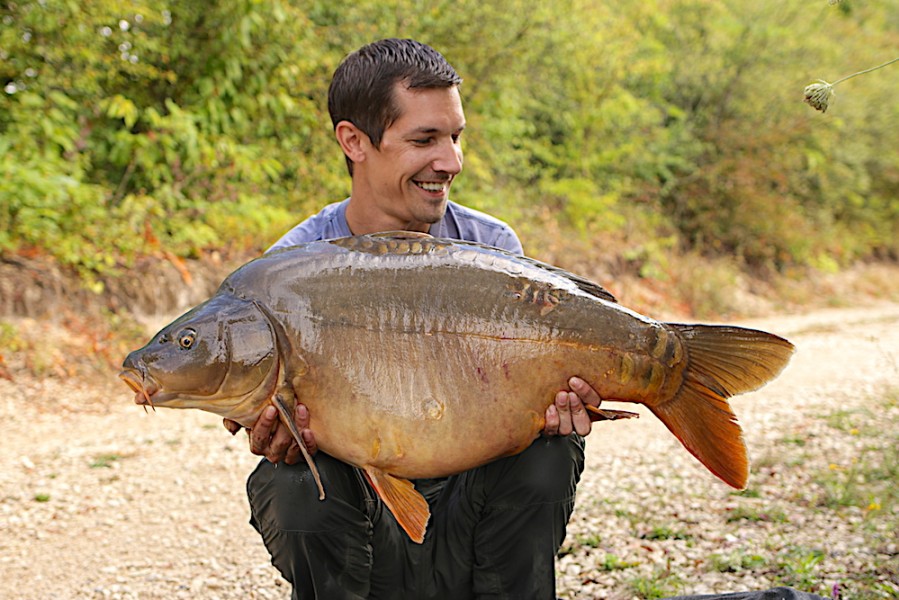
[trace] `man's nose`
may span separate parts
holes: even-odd
[[[462,149],[458,142],[448,140],[440,144],[438,150],[439,154],[432,163],[432,168],[437,172],[442,172],[454,175],[458,174],[462,170],[463,156]]]

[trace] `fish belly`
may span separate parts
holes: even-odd
[[[334,342],[312,366],[299,391],[300,400],[309,407],[318,445],[326,452],[357,466],[371,465],[395,475],[408,478],[437,477],[459,472],[523,450],[537,437],[544,426],[544,414],[558,390],[567,388],[567,374],[580,373],[589,380],[602,382],[602,372],[614,375],[620,359],[613,351],[551,342],[444,333],[403,334],[354,330],[354,344],[340,343],[337,330],[327,336]]]

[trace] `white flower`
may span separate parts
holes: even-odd
[[[811,84],[805,87],[804,92],[804,100],[815,109],[825,113],[830,102],[835,95],[832,84],[819,79],[819,82]]]

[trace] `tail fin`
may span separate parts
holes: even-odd
[[[727,401],[731,396],[760,388],[783,370],[794,350],[794,346],[788,341],[775,335],[758,330],[726,326],[667,324],[677,330],[686,347],[688,362],[681,390],[671,399],[660,405],[650,407],[653,412],[697,459],[718,477],[735,488],[745,488],[748,476],[748,460],[740,426]]]

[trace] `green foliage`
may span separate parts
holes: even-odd
[[[897,389],[891,388],[884,391],[881,402],[884,410],[876,419],[877,427],[859,427],[855,422],[863,420],[872,422],[872,414],[857,414],[845,411],[835,411],[826,417],[828,425],[837,431],[871,442],[860,446],[858,454],[842,464],[832,462],[826,471],[816,473],[814,479],[820,494],[817,502],[819,506],[837,510],[849,508],[859,509],[868,515],[894,513],[899,503],[899,491],[894,484],[899,476],[899,438],[896,405]]]
[[[667,525],[656,525],[651,528],[652,529],[641,536],[641,537],[648,540],[688,540],[691,536],[684,532],[673,528]]]
[[[765,557],[755,554],[749,554],[742,552],[736,552],[728,554],[712,554],[709,559],[709,565],[711,570],[719,572],[731,572],[738,573],[744,571],[750,571],[763,568],[767,562]]]
[[[647,277],[666,277],[665,251],[675,245],[701,255],[728,255],[740,267],[787,269],[800,264],[830,271],[865,257],[899,257],[899,107],[893,70],[844,82],[827,116],[807,110],[797,89],[812,79],[850,72],[893,58],[899,2],[822,4],[694,0],[606,3],[572,0],[555,3],[391,0],[350,2],[247,0],[210,4],[195,1],[27,0],[2,4],[0,14],[0,251],[40,250],[79,268],[88,280],[141,254],[165,251],[185,257],[216,246],[263,249],[293,223],[324,204],[347,196],[349,184],[326,110],[327,87],[334,68],[348,51],[382,36],[415,37],[440,49],[465,79],[462,90],[467,112],[466,172],[454,186],[455,199],[513,221],[519,228],[548,212],[561,228],[586,240],[625,240],[625,259]]]
[[[630,569],[639,565],[638,561],[631,561],[625,560],[611,553],[605,553],[597,565],[601,570],[606,572]]]
[[[105,454],[96,456],[90,463],[89,467],[93,469],[100,468],[112,468],[112,464],[122,458],[120,455],[114,454]]]
[[[819,566],[825,557],[824,552],[818,549],[811,549],[797,546],[779,554],[776,561],[776,567],[780,581],[785,585],[809,592],[822,594],[827,592],[829,587],[820,572]]]
[[[733,522],[745,521],[754,522],[774,522],[781,523],[788,521],[787,515],[780,509],[772,509],[764,506],[748,505],[741,505],[734,508],[728,515],[726,520],[728,523]]]
[[[628,584],[634,596],[646,600],[657,600],[678,595],[678,593],[684,586],[684,582],[676,575],[670,572],[659,569],[652,576],[648,577],[639,576],[630,579]]]

